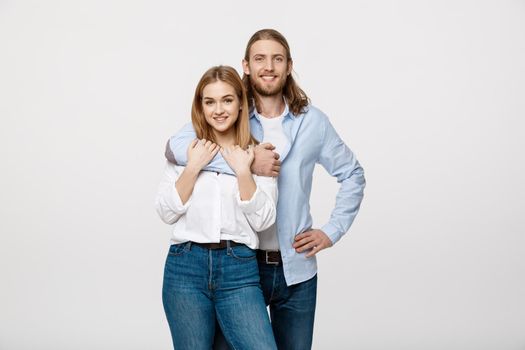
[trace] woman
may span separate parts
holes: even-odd
[[[276,212],[277,183],[274,178],[252,176],[250,169],[254,156],[252,147],[256,142],[249,132],[248,106],[245,88],[237,72],[232,67],[218,66],[210,69],[204,74],[197,85],[192,107],[192,121],[198,140],[194,140],[188,148],[188,162],[185,168],[168,162],[156,201],[156,210],[164,222],[174,225],[172,243],[165,265],[163,291],[163,304],[170,328],[174,347],[178,349],[211,349],[217,321],[230,345],[236,349],[276,349],[275,343],[259,282],[259,276],[255,250],[258,246],[257,232],[265,229],[275,222]],[[201,171],[219,151],[237,176]]]

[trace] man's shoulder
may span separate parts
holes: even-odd
[[[176,140],[176,139],[181,137],[185,137],[189,135],[193,135],[195,134],[195,130],[192,123],[190,122],[186,124],[181,128],[174,134],[170,137],[170,140]]]
[[[307,107],[307,111],[304,113],[300,115],[300,116],[304,117],[304,121],[308,123],[326,123],[328,120],[328,116],[321,110],[315,106],[311,104],[310,103]]]

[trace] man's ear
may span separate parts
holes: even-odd
[[[244,74],[249,75],[250,75],[250,71],[248,61],[244,59],[242,61],[242,65]]]
[[[288,62],[287,73],[287,75],[290,75],[292,73],[293,67],[293,61],[291,58]]]

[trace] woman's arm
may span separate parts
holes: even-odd
[[[192,193],[195,183],[200,172],[213,158],[219,150],[218,146],[210,141],[202,140],[198,140],[194,139],[190,144],[187,151],[188,157],[188,162],[186,167],[176,182],[175,186],[180,196],[182,203],[185,204],[189,199]]]
[[[277,179],[272,177],[256,177],[256,190],[251,199],[249,200],[242,200],[238,195],[237,200],[238,204],[252,228],[258,232],[266,229],[276,222],[276,206],[278,193],[277,186]]]
[[[252,146],[248,147],[248,150],[243,150],[239,145],[222,148],[221,153],[223,157],[236,174],[238,183],[241,200],[247,200],[251,199],[256,190],[256,185],[251,172],[250,167],[254,159],[254,151]]]
[[[188,200],[184,205],[174,185],[182,172],[182,167],[179,167],[167,161],[165,169],[164,175],[159,186],[155,202],[155,208],[160,218],[167,224],[173,224],[178,221],[180,217],[184,214],[189,206],[190,202]]]
[[[239,193],[237,200],[239,206],[243,212],[251,227],[256,231],[261,231],[269,227],[275,222],[276,218],[277,184],[276,178],[268,177],[257,177],[257,183],[254,179],[254,177],[251,173],[250,168],[254,158],[254,152],[253,147],[249,147],[246,151],[237,146],[225,148],[221,150],[223,157],[235,172],[237,176]]]

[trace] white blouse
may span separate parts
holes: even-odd
[[[197,179],[192,193],[188,201],[183,205],[175,184],[185,167],[167,162],[164,175],[160,185],[156,199],[156,210],[163,221],[168,224],[174,224],[172,240],[173,244],[191,241],[201,243],[216,243],[222,240],[231,240],[244,244],[253,249],[257,249],[259,245],[257,231],[261,231],[269,227],[274,223],[276,218],[277,184],[276,178],[253,175],[257,186],[256,190],[251,199],[246,201],[241,201],[238,186],[237,177],[230,175],[206,171],[201,171]]]

